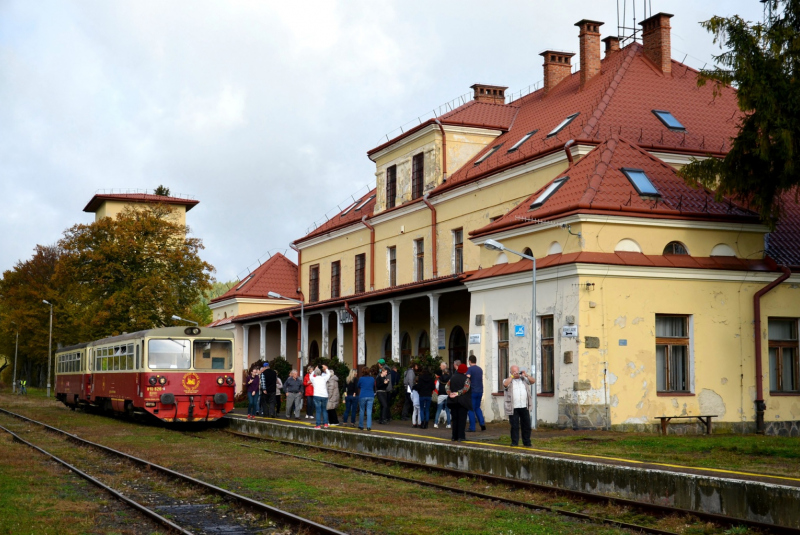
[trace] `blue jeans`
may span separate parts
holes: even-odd
[[[427,423],[430,419],[430,415],[431,397],[420,397],[420,423],[427,425]]]
[[[346,396],[345,399],[346,406],[343,419],[343,423],[347,423],[348,419],[349,415],[351,419],[350,421],[354,424],[356,420],[358,409],[358,398],[355,396]]]
[[[471,397],[472,401],[473,410],[468,412],[469,422],[469,431],[475,431],[476,423],[475,424],[476,415],[478,422],[481,426],[485,426],[485,422],[484,417],[482,411],[480,407],[483,393],[481,392],[473,392]]]
[[[362,397],[358,399],[359,403],[359,428],[363,428],[364,418],[366,411],[367,428],[371,430],[373,408],[374,402],[374,397]]]
[[[451,413],[449,408],[447,405],[447,396],[439,395],[438,400],[434,423],[438,426],[440,419],[440,415],[443,410],[446,414],[446,425],[451,425]]]
[[[248,393],[248,416],[255,416],[257,411],[258,393]]]
[[[316,426],[324,425],[328,425],[329,421],[328,420],[327,406],[328,398],[326,397],[321,397],[315,396],[313,397],[315,409]]]

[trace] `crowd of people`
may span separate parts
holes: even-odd
[[[399,374],[397,365],[390,366],[381,358],[376,370],[364,366],[359,375],[356,370],[351,370],[342,389],[337,375],[325,365],[315,367],[309,366],[301,380],[297,370],[292,370],[284,383],[267,362],[257,363],[250,368],[247,381],[248,420],[259,415],[273,419],[281,410],[281,390],[286,394],[285,418],[299,420],[304,400],[306,408],[305,419],[315,419],[315,430],[341,425],[357,426],[361,430],[371,431],[373,422],[373,409],[376,398],[379,406],[377,423],[386,425],[391,421],[390,409],[400,392],[405,396],[400,419],[406,421],[410,419],[414,428],[428,429],[432,404],[436,403],[434,429],[444,425],[451,431],[451,441],[465,441],[467,432],[486,431],[486,425],[481,407],[483,395],[483,370],[478,366],[476,357],[471,355],[468,365],[455,360],[452,371],[446,363],[441,363],[436,371],[413,363],[404,374],[402,386],[398,386]],[[510,366],[510,377],[504,379],[504,412],[510,418],[512,446],[518,446],[520,435],[525,446],[531,446],[531,429],[530,410],[532,402],[530,387],[535,381],[517,366]],[[342,402],[345,406],[343,420],[340,425],[337,409]]]

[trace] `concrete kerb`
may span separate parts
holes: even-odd
[[[378,435],[314,429],[228,416],[229,428],[239,432],[331,447],[457,469],[467,472],[482,473],[550,485],[559,488],[593,493],[701,512],[713,513],[800,529],[800,488],[752,481],[647,468],[640,468],[588,461],[453,445],[447,441],[441,443]]]

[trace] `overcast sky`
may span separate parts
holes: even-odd
[[[469,91],[475,82],[509,86],[512,93],[542,79],[540,51],[550,48],[578,51],[576,22],[583,18],[605,21],[603,37],[616,33],[617,7],[615,0],[537,1],[272,1],[0,1],[0,227],[0,272],[29,257],[36,244],[54,244],[69,225],[94,219],[82,209],[98,189],[154,188],[160,184],[201,201],[188,215],[188,225],[207,247],[202,256],[216,267],[218,280],[233,279],[269,250],[283,250],[319,218],[362,187],[374,183],[374,165],[365,155],[389,132],[437,106]],[[653,12],[672,12],[673,57],[699,68],[719,50],[697,22],[715,15],[738,14],[749,20],[761,20],[761,3],[757,1],[650,0]],[[640,20],[642,0],[637,1],[637,15]]]

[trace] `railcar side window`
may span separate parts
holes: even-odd
[[[138,370],[140,369],[140,365],[139,354],[140,356],[139,349],[139,345],[137,344],[135,348],[135,369]]]
[[[194,365],[195,369],[208,369],[231,370],[233,366],[232,355],[232,345],[230,341],[208,341],[196,340],[194,343]]]
[[[190,369],[190,341],[183,339],[153,339],[148,341],[148,365],[150,369]]]

